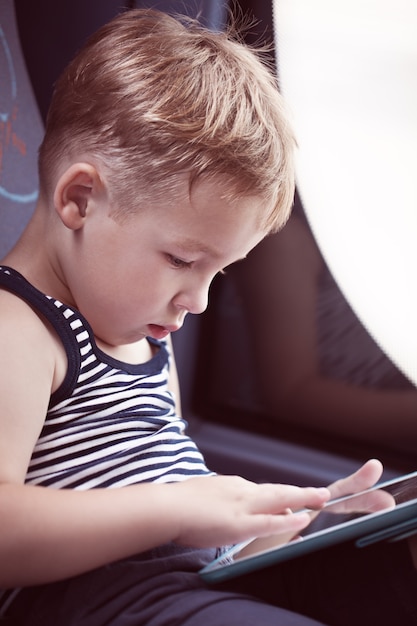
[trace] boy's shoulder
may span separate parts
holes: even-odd
[[[26,473],[28,461],[45,419],[45,412],[48,405],[55,375],[57,350],[50,332],[45,324],[29,305],[20,298],[0,287],[0,477],[1,482],[22,482]]]
[[[57,388],[64,377],[67,366],[67,359],[63,345],[48,322],[26,302],[20,296],[0,287],[0,371],[4,372],[12,363],[19,367],[19,371],[23,372],[25,363],[30,362],[35,358],[40,367],[48,368],[51,374],[51,389]]]
[[[33,329],[33,330],[46,325],[41,321],[40,317],[28,303],[18,295],[4,288],[0,285],[0,333],[5,326],[12,327],[16,326],[23,330],[23,324],[25,329]]]

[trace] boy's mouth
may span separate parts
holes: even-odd
[[[177,325],[163,326],[155,324],[148,324],[148,335],[155,339],[160,340],[164,338],[169,334],[178,330],[180,326]]]

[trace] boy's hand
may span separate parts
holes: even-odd
[[[215,476],[210,477],[192,479],[170,486],[171,495],[175,498],[172,506],[173,518],[178,521],[178,533],[174,539],[177,543],[197,547],[212,547],[236,543],[258,536],[274,535],[283,533],[292,535],[297,533],[311,521],[307,512],[291,513],[304,508],[320,509],[330,497],[328,488],[302,488],[294,486],[275,484],[256,484],[236,476]]]
[[[302,488],[294,486],[277,484],[263,484],[259,485],[235,476],[218,476],[192,479],[176,484],[173,494],[176,499],[174,505],[180,529],[174,541],[181,544],[203,547],[233,544],[255,537],[265,537],[281,535],[284,543],[290,537],[295,535],[311,522],[314,513],[301,512],[303,508],[319,510],[329,500],[360,492],[373,486],[380,478],[383,468],[378,460],[373,459],[368,461],[354,473],[333,483],[327,488]],[[367,507],[376,510],[386,508],[387,502],[377,499],[373,505],[367,500]]]

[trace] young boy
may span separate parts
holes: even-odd
[[[169,334],[180,328],[187,313],[200,313],[206,308],[208,288],[214,276],[235,261],[243,258],[267,233],[284,225],[293,199],[293,138],[273,77],[253,52],[227,34],[215,34],[151,10],[131,10],[101,28],[69,66],[56,85],[39,158],[40,194],[35,213],[19,242],[3,260],[0,271],[0,399],[0,579],[2,612],[12,623],[36,625],[213,624],[219,625],[314,624],[309,618],[238,593],[206,588],[196,573],[222,546],[257,535],[296,532],[309,522],[308,515],[290,511],[321,507],[329,497],[366,487],[379,479],[380,464],[367,463],[358,473],[326,489],[273,485],[256,485],[239,478],[213,476],[193,442],[185,434],[185,424],[176,410],[177,384]],[[290,607],[290,582],[278,584],[273,602]],[[400,554],[405,569],[413,570],[406,548]],[[299,610],[309,614],[317,610],[300,605]]]

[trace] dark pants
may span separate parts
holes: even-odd
[[[417,624],[417,575],[409,556],[406,541],[360,549],[344,545],[304,557],[209,588],[201,580],[196,572],[214,557],[214,552],[207,550],[188,550],[169,545],[62,582],[24,589],[17,597],[10,608],[6,624],[22,626],[317,626],[318,622],[331,626],[409,626]]]

